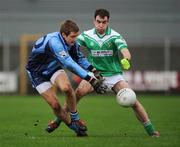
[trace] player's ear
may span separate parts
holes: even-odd
[[[93,20],[94,26],[96,22],[96,19],[94,17]]]
[[[64,38],[68,36],[64,33],[64,32],[61,34],[63,37]]]

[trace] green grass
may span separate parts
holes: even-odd
[[[53,114],[50,108],[40,96],[0,96],[0,146],[3,147],[179,147],[180,145],[179,138],[180,140],[180,96],[144,95],[140,100],[146,109],[154,125],[161,133],[161,137],[159,138],[148,137],[142,126],[137,120],[132,110],[130,109],[120,107],[116,102],[114,96],[109,95],[103,96],[89,95],[82,100],[78,106],[79,112],[82,119],[86,120],[88,127],[88,131],[89,137],[81,138],[75,137],[75,134],[62,123],[61,127],[51,134],[47,134],[44,130],[48,121],[54,118]],[[59,100],[62,102],[65,96],[60,96]],[[34,126],[37,120],[39,121],[38,125]]]

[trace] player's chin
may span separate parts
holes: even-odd
[[[104,34],[105,30],[103,29],[99,29],[97,30],[99,34]]]

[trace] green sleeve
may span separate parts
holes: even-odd
[[[83,34],[84,33],[80,34],[77,38],[77,43],[81,46],[85,46],[85,40]]]
[[[116,40],[115,38],[115,43],[119,51],[120,50],[124,48],[128,48],[126,41],[120,36],[117,36]]]

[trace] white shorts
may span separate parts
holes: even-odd
[[[56,83],[55,82],[56,77],[60,74],[60,73],[65,72],[62,68],[61,70],[57,70],[52,76],[53,77],[51,77],[49,82],[44,82],[37,86],[36,89],[40,95],[41,94],[43,93],[52,87],[52,84]]]
[[[107,89],[106,91],[109,92],[107,91],[111,91],[113,86],[117,83],[121,81],[125,81],[125,80],[122,74],[118,74],[118,75],[109,76],[107,77],[103,77],[104,80],[102,85],[106,85]]]

